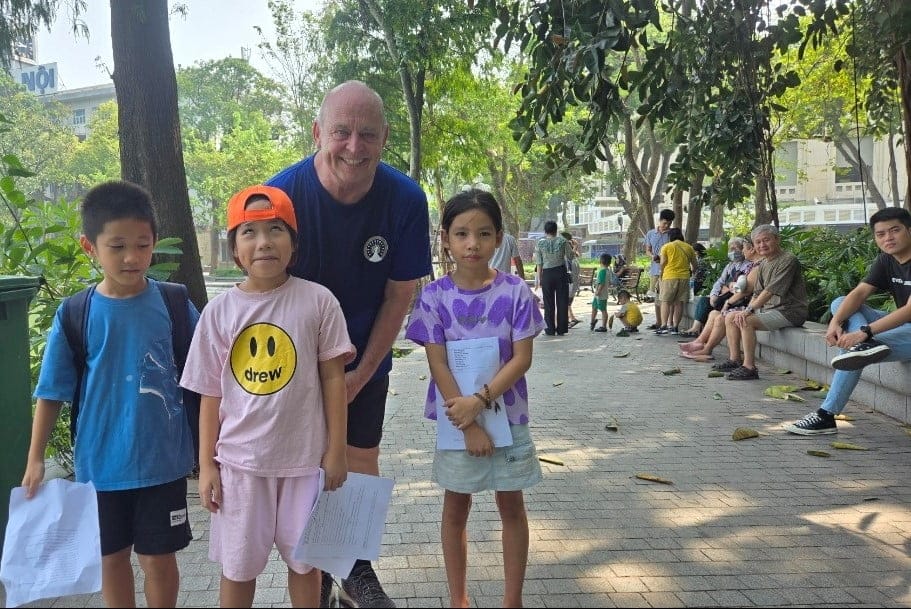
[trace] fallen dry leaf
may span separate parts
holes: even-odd
[[[708,378],[720,378],[724,377],[724,373],[720,371],[709,371],[707,375]]]
[[[615,354],[612,356],[615,358],[624,358],[629,356],[631,352],[623,352],[625,353]]]
[[[669,480],[656,476],[652,474],[644,473],[636,473],[635,477],[643,480],[655,482],[669,485],[674,483]]]
[[[560,466],[564,465],[564,462],[558,458],[541,455],[538,456],[539,461],[556,465],[560,465]]]
[[[858,445],[845,442],[832,442],[830,445],[834,448],[838,449],[847,450],[854,450],[865,451],[870,449]]]
[[[823,457],[828,457],[832,456],[828,452],[819,450],[806,450],[807,454],[812,456]]]
[[[554,382],[553,385],[555,387],[559,386],[563,384],[563,381],[557,381],[559,382]]]
[[[680,368],[677,367],[665,370],[662,371],[662,374],[667,376],[670,375],[680,374],[681,372]]]
[[[736,441],[741,440],[752,438],[759,437],[759,433],[755,430],[750,428],[743,427],[739,427],[734,430],[732,435],[732,439]]]

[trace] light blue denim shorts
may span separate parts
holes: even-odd
[[[506,447],[495,448],[493,455],[488,457],[471,457],[466,450],[437,450],[434,457],[432,479],[444,489],[455,492],[469,494],[486,490],[501,491],[514,491],[529,488],[542,480],[542,473],[533,442],[527,425],[511,424],[510,428],[513,438],[513,445]]]

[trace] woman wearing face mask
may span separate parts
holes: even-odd
[[[716,302],[720,304],[720,308],[710,310],[705,326],[699,336],[689,342],[678,344],[681,351],[680,355],[687,358],[702,361],[713,360],[712,351],[725,337],[724,316],[744,308],[749,302],[758,277],[759,266],[761,259],[749,238],[744,238],[742,254],[744,259],[738,268],[746,273],[739,276],[727,284],[727,290],[720,295]]]
[[[680,334],[681,337],[697,338],[703,329],[711,310],[720,310],[726,301],[733,293],[733,285],[740,276],[745,276],[754,265],[745,259],[743,251],[745,242],[750,238],[746,237],[732,237],[728,243],[728,258],[730,262],[725,267],[713,286],[708,296],[700,296],[696,298],[693,324],[687,331]]]

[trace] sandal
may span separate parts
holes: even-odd
[[[688,331],[684,331],[686,332],[681,332],[680,331],[679,336],[685,338],[696,338],[698,337],[700,333],[698,332]]]
[[[744,366],[741,366],[729,372],[726,378],[729,380],[755,380],[759,378],[757,369],[753,368],[748,368]]]
[[[571,321],[570,321],[568,325],[569,329],[570,328],[574,327],[580,323],[580,320],[576,319],[575,319]]]
[[[729,359],[721,363],[713,365],[712,369],[716,371],[726,372],[730,372],[742,367],[741,363],[733,360]]]

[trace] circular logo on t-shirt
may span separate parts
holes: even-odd
[[[230,363],[233,374],[239,385],[248,392],[255,395],[269,395],[281,390],[289,382],[295,371],[297,362],[296,349],[290,337],[281,327],[268,323],[256,323],[247,327],[239,334],[232,347],[230,355]]]
[[[378,235],[369,238],[365,243],[363,250],[365,258],[372,262],[379,262],[384,259],[388,251],[388,243],[382,236]]]

